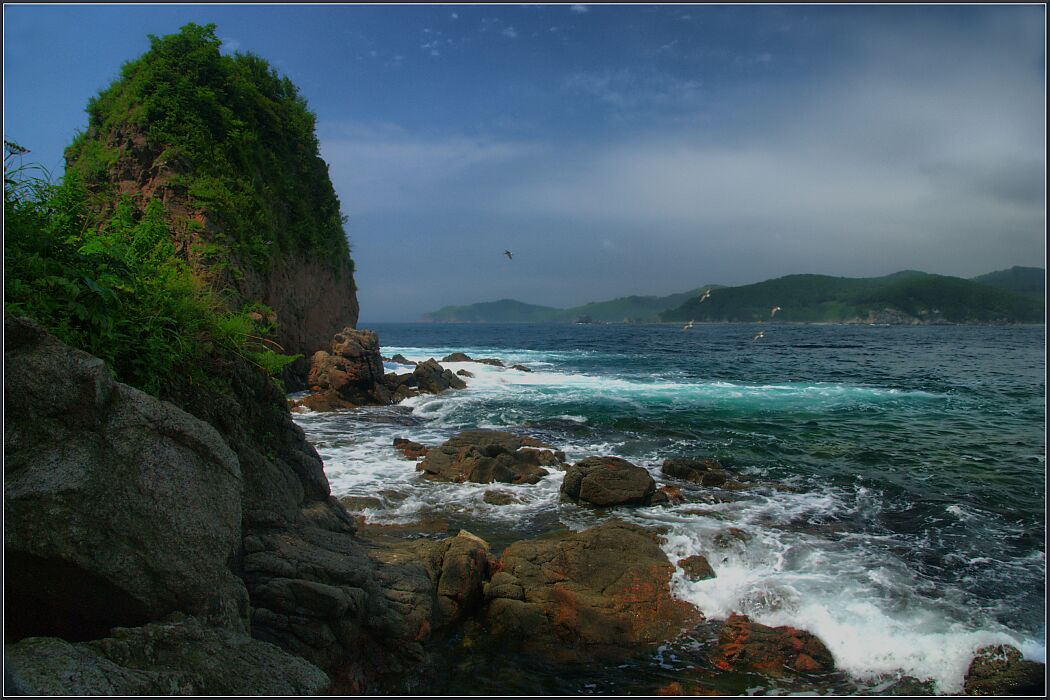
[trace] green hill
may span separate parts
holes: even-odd
[[[663,321],[732,322],[752,322],[769,321],[773,305],[783,307],[775,316],[776,321],[870,323],[989,323],[1012,322],[1038,323],[1044,321],[1043,304],[1029,297],[994,288],[969,280],[914,271],[904,271],[878,278],[846,278],[807,274],[791,275],[750,285],[719,289],[703,302],[691,299],[677,308],[660,314]]]
[[[471,323],[524,323],[553,322],[562,320],[563,311],[555,308],[529,304],[509,299],[505,299],[497,301],[473,304],[464,306],[446,306],[436,311],[424,314],[421,320],[429,322]]]
[[[1044,268],[1014,266],[1008,269],[997,271],[972,278],[972,281],[989,286],[1042,300],[1045,300],[1046,292],[1046,272]]]

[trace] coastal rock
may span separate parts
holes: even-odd
[[[755,672],[774,677],[800,673],[822,673],[834,670],[834,661],[826,646],[816,637],[808,632],[787,626],[773,628],[753,622],[745,615],[733,614],[724,623],[719,636],[718,642],[709,659],[720,670],[736,672]]]
[[[549,472],[543,466],[554,466],[564,459],[564,454],[550,446],[529,438],[505,432],[488,430],[472,430],[461,432],[438,447],[430,449],[426,457],[417,467],[427,479],[456,482],[469,481],[479,483],[501,482],[506,483],[536,483]]]
[[[314,391],[330,392],[343,401],[356,405],[382,404],[389,403],[389,398],[377,391],[377,385],[382,387],[384,375],[383,364],[379,349],[379,340],[375,332],[368,330],[358,330],[347,327],[332,337],[329,351],[319,350],[312,356],[306,384]]]
[[[483,585],[490,578],[492,565],[489,555],[489,545],[483,540],[462,529],[457,536],[426,547],[423,551],[424,559],[435,585],[437,604],[433,619],[434,626],[442,626],[462,618],[477,607],[483,600]]]
[[[703,485],[704,486],[727,488],[741,488],[743,485],[736,476],[727,471],[719,462],[713,459],[677,458],[665,460],[662,465],[661,471],[664,475]]]
[[[533,371],[526,366],[519,364],[515,364],[510,368],[520,371],[530,373]]]
[[[472,361],[480,363],[490,365],[490,366],[503,367],[505,366],[502,360],[495,358],[481,358]]]
[[[444,368],[432,358],[418,364],[412,374],[415,379],[415,385],[422,392],[436,394],[451,388],[458,389],[466,388],[466,384],[450,370]]]
[[[396,354],[389,360],[398,364],[416,366],[417,362],[407,359],[402,354]]]
[[[443,362],[473,362],[474,360],[464,353],[460,352],[455,352],[448,355],[440,360]]]
[[[468,378],[472,378],[476,375],[464,369],[456,371],[456,375]]]
[[[566,473],[561,489],[563,495],[575,501],[582,501],[595,505],[604,507],[618,505],[648,505],[652,504],[656,489],[655,482],[647,470],[618,457],[589,457],[570,466]]]
[[[429,448],[419,443],[403,438],[395,438],[393,441],[394,448],[401,452],[406,458],[414,461],[427,455]]]
[[[975,696],[1002,695],[1026,695],[1045,696],[1046,666],[1037,662],[1024,660],[1020,651],[1010,645],[993,645],[984,647],[978,650],[968,669],[964,683],[964,694]]]
[[[637,653],[642,645],[668,640],[702,617],[694,607],[671,596],[669,583],[674,570],[652,533],[638,526],[614,519],[587,530],[548,538],[515,542],[504,551],[486,593],[489,600],[484,613],[486,629],[506,642],[565,661],[626,656]]]
[[[132,628],[115,628],[108,638],[73,644],[58,638],[33,637],[5,647],[5,660],[14,667],[17,684],[25,694],[64,695],[312,695],[323,693],[331,683],[328,676],[319,668],[270,644],[239,633],[207,626],[195,618],[178,616],[168,621]]]
[[[213,427],[166,402],[115,381],[102,360],[68,347],[29,320],[5,317],[5,438],[4,491],[6,628],[8,638],[57,635],[75,641],[102,636],[110,627],[137,625],[179,610],[238,631],[247,629],[247,593],[229,567],[240,546],[243,479],[238,459]]]
[[[507,505],[520,502],[519,499],[512,494],[504,491],[489,490],[484,492],[483,499],[484,502],[492,505]]]
[[[707,559],[701,555],[694,555],[685,558],[678,561],[678,566],[682,568],[687,578],[692,581],[697,581],[715,578],[716,574]]]

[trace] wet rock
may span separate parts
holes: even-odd
[[[738,543],[746,543],[753,539],[751,535],[742,529],[731,527],[720,531],[713,536],[713,544],[720,549],[729,549],[733,547]]]
[[[193,617],[176,617],[168,621],[132,628],[115,628],[108,638],[74,644],[57,638],[33,637],[5,647],[5,666],[15,676],[23,693],[35,695],[311,695],[323,693],[330,684],[328,676],[319,668],[270,644],[239,633],[207,626]]]
[[[395,438],[393,441],[394,448],[401,452],[407,459],[416,460],[427,455],[429,448],[419,443],[403,438]]]
[[[466,387],[465,383],[449,370],[445,369],[432,358],[418,364],[412,374],[415,380],[415,386],[424,393],[439,393],[451,388],[462,389]]]
[[[474,360],[464,353],[460,352],[455,352],[449,355],[441,359],[442,362],[471,362]]]
[[[678,561],[678,566],[682,568],[687,578],[692,581],[698,581],[717,577],[715,572],[705,557],[701,555],[694,555],[685,558]]]
[[[398,364],[416,366],[417,362],[410,360],[406,358],[400,354],[395,354],[390,360],[390,361]]]
[[[662,465],[661,470],[665,475],[706,486],[728,488],[739,488],[743,486],[738,477],[725,469],[718,461],[711,459],[678,458],[665,460]]]
[[[306,384],[315,392],[324,392],[330,395],[330,401],[336,399],[358,406],[390,403],[390,397],[382,390],[384,374],[377,333],[369,330],[360,330],[347,327],[332,337],[329,351],[319,350],[312,356]]]
[[[456,375],[468,378],[472,378],[476,375],[464,369],[456,371]]]
[[[436,625],[444,625],[461,618],[480,604],[483,598],[483,584],[490,578],[492,565],[489,555],[489,546],[484,540],[462,529],[458,535],[435,544],[427,552],[431,557],[428,562],[436,585],[437,603],[434,619]]]
[[[480,363],[498,367],[503,367],[505,366],[502,360],[495,358],[481,358],[473,361]]]
[[[510,368],[520,371],[530,373],[533,371],[526,366],[519,364],[515,364]]]
[[[680,488],[674,487],[674,486],[665,485],[658,488],[657,492],[663,494],[668,505],[678,505],[684,503],[686,499]]]
[[[565,476],[560,492],[566,497],[577,502],[582,501],[598,506],[631,505],[648,505],[652,504],[656,489],[655,482],[647,470],[618,457],[589,457],[570,466]]]
[[[353,513],[357,513],[367,509],[372,509],[381,508],[383,504],[381,499],[375,497],[359,496],[344,496],[339,498],[339,502],[349,511]]]
[[[834,670],[834,661],[826,646],[816,637],[808,632],[787,626],[773,628],[753,622],[745,615],[733,614],[724,624],[720,633],[717,645],[712,652],[710,660],[720,670],[738,672],[755,672],[774,677],[803,673],[824,673]]]
[[[984,647],[978,650],[968,669],[964,683],[964,694],[975,696],[998,695],[1028,695],[1045,696],[1046,669],[1044,664],[1032,661],[1024,660],[1020,651],[1010,645],[993,645]]]
[[[513,543],[505,550],[487,590],[488,603],[484,615],[487,630],[509,643],[559,659],[580,661],[597,658],[622,657],[637,653],[640,645],[668,640],[702,617],[692,606],[671,596],[669,583],[674,569],[659,546],[652,531],[614,519],[584,531]]]
[[[484,502],[493,505],[507,505],[520,502],[518,498],[512,494],[504,491],[489,490],[484,492],[483,498]]]
[[[502,482],[507,483],[535,483],[549,472],[541,465],[551,465],[564,458],[563,453],[532,439],[501,431],[481,430],[463,431],[439,446],[429,450],[426,457],[417,467],[427,479],[457,482],[468,481],[480,483]],[[543,445],[538,450],[533,447]]]

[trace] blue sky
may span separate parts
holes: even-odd
[[[62,149],[86,123],[85,104],[119,74],[120,65],[148,49],[147,34],[169,34],[188,22],[214,22],[226,49],[256,52],[293,80],[318,116],[318,136],[341,202],[358,271],[362,321],[411,320],[440,306],[508,298],[565,307],[628,294],[667,294],[711,283],[742,284],[799,272],[855,276],[881,275],[907,268],[967,277],[1015,265],[1045,264],[1045,12],[1043,6],[613,6],[564,4],[520,6],[467,5],[169,6],[4,5],[4,132],[54,171],[61,173]]]

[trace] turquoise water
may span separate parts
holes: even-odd
[[[404,406],[296,416],[323,456],[334,494],[372,495],[387,488],[383,506],[365,513],[372,522],[405,522],[435,514],[485,535],[497,546],[559,526],[584,528],[608,516],[558,500],[559,472],[533,486],[511,487],[524,502],[507,507],[483,503],[484,485],[425,483],[391,446],[394,436],[435,444],[467,427],[515,428],[563,447],[572,461],[593,454],[619,455],[650,469],[659,482],[661,460],[677,456],[713,456],[738,472],[794,486],[794,492],[766,490],[717,498],[695,491],[690,505],[629,511],[630,520],[669,528],[665,548],[671,560],[702,553],[716,565],[717,578],[693,584],[676,574],[674,592],[717,620],[739,610],[766,624],[791,624],[817,633],[860,688],[903,673],[937,682],[940,692],[957,692],[973,649],[991,642],[1010,641],[1035,660],[1045,659],[1045,331],[1043,327],[702,325],[685,332],[677,326],[376,324],[384,354],[418,360],[460,352],[527,365],[531,373],[471,363],[445,365],[474,372],[466,390],[409,400]],[[716,550],[713,537],[728,526],[743,529],[751,539],[728,551]],[[409,371],[409,367],[388,364],[388,371]],[[760,341],[750,340],[759,328],[767,332]]]

